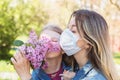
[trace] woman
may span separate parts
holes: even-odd
[[[73,55],[78,65],[77,67],[78,69],[76,72],[76,74],[72,80],[119,80],[116,78],[118,78],[116,74],[112,57],[112,53],[110,51],[108,26],[105,20],[102,16],[97,13],[93,11],[85,10],[78,10],[74,12],[73,13],[67,29],[61,34],[60,40],[60,44],[62,48],[68,56],[69,56]],[[68,71],[61,75],[62,76],[65,78],[69,76],[68,75],[71,73]]]
[[[22,80],[31,80],[29,79],[34,80],[61,80],[61,76],[60,78],[59,74],[62,74],[64,69],[67,70],[71,69],[69,68],[71,67],[65,67],[70,65],[67,59],[68,59],[66,55],[61,52],[63,51],[61,51],[57,53],[53,52],[49,52],[46,54],[45,61],[47,62],[48,66],[47,68],[43,69],[41,68],[33,70],[32,75],[30,73],[30,67],[29,62],[25,57],[23,53],[25,52],[19,52],[13,56],[15,57],[13,58],[11,58],[11,60],[14,65],[14,67],[18,74]],[[54,25],[47,25],[42,31],[40,35],[40,40],[42,36],[44,36],[50,39],[54,42],[59,42],[59,38],[61,33],[62,33],[62,31],[58,26]]]

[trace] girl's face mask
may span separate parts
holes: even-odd
[[[81,50],[81,48],[77,46],[77,42],[79,38],[80,37],[75,36],[69,29],[65,29],[67,30],[64,30],[60,37],[60,45],[61,47],[65,52],[68,56],[74,55],[75,54]]]

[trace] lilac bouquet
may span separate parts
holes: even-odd
[[[43,37],[39,39],[39,38],[36,33],[32,30],[30,33],[29,39],[28,39],[27,43],[25,43],[17,49],[21,50],[19,51],[23,50],[21,51],[25,51],[25,55],[28,60],[29,60],[33,67],[35,69],[40,67],[45,68],[47,67],[47,62],[43,61],[45,60],[45,57],[46,53],[53,52],[60,52],[60,46],[58,42],[54,42],[48,38],[44,36]]]

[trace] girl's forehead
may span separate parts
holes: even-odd
[[[60,38],[60,34],[54,31],[46,30],[45,30],[40,34],[40,38],[44,36],[51,39],[55,38],[59,40]]]

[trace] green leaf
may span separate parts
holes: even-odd
[[[18,49],[16,48],[12,48],[10,49],[16,51]]]
[[[13,43],[14,46],[20,46],[24,44],[24,42],[20,40],[15,40]]]

